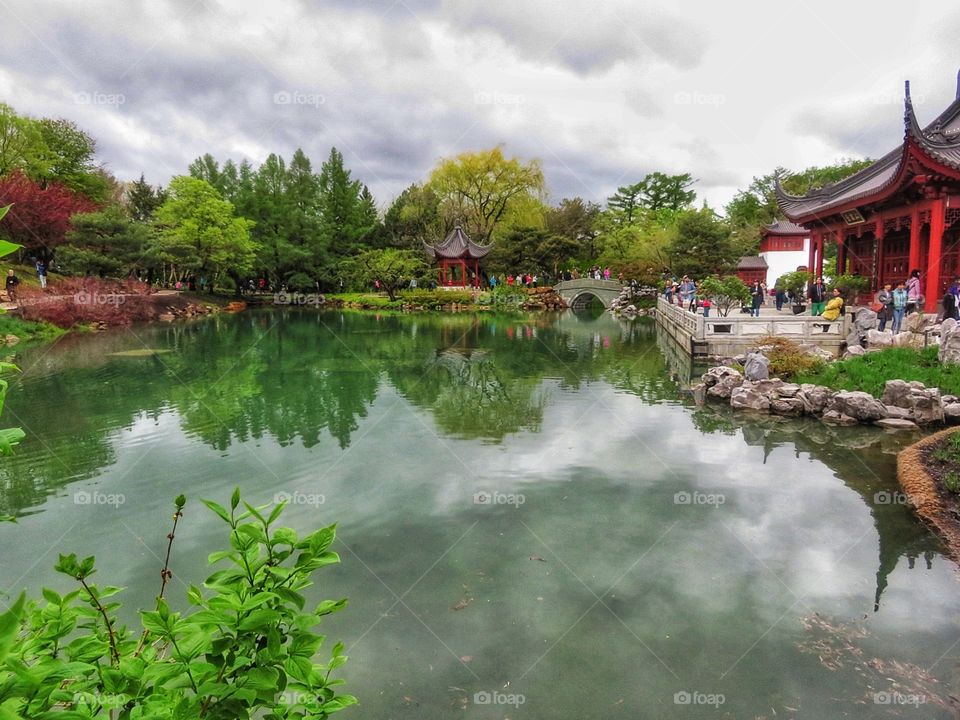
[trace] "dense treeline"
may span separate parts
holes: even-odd
[[[60,272],[115,277],[139,276],[154,282],[235,288],[261,277],[269,287],[303,290],[367,287],[374,279],[392,289],[397,279],[430,276],[421,243],[438,241],[458,223],[478,243],[496,243],[485,270],[497,274],[528,272],[554,277],[565,269],[605,266],[614,273],[652,281],[666,272],[700,277],[729,270],[741,255],[756,253],[760,227],[776,218],[775,177],[781,177],[787,190],[798,194],[856,171],[869,161],[848,161],[791,175],[781,168],[754,180],[719,213],[703,204],[697,208],[696,179],[690,174],[649,173],[634,184],[622,186],[601,205],[579,197],[549,201],[540,161],[507,157],[500,147],[442,159],[425,180],[411,184],[386,207],[379,207],[368,187],[354,176],[336,147],[317,168],[300,148],[288,160],[272,153],[261,165],[203,155],[164,188],[150,185],[143,175],[133,182],[119,182],[96,162],[96,141],[70,121],[30,118],[0,104],[0,205],[14,204],[0,228],[0,235],[24,246],[24,259],[42,259]]]

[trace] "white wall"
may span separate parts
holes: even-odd
[[[768,251],[759,254],[768,263],[767,280],[767,286],[772,288],[777,278],[786,273],[796,271],[798,267],[807,265],[809,261],[809,237],[804,242],[804,249],[796,251]]]

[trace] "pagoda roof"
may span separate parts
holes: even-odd
[[[907,184],[919,165],[955,178],[960,178],[960,91],[952,103],[926,127],[921,127],[915,115],[908,80],[905,84],[904,115],[904,137],[900,145],[869,166],[838,182],[826,185],[801,196],[787,194],[777,181],[776,194],[779,207],[790,220],[807,222],[833,215],[858,206],[885,199]]]
[[[762,256],[745,256],[740,258],[740,260],[737,266],[737,270],[765,270],[769,267],[767,262]]]
[[[485,257],[493,247],[493,243],[482,245],[475,243],[465,234],[460,226],[456,226],[441,243],[434,245],[423,242],[424,249],[428,256],[439,259],[444,258],[452,259],[461,258],[479,259]]]
[[[802,236],[809,236],[809,230],[803,226],[787,220],[777,220],[769,225],[764,225],[761,229],[762,235]]]

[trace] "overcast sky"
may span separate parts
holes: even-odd
[[[803,3],[689,1],[673,2],[526,0],[474,2],[467,0],[268,1],[160,0],[144,3],[119,0],[0,0],[0,98],[25,114],[71,118],[97,138],[101,160],[119,178],[165,183],[203,153],[261,163],[271,151],[288,157],[301,146],[318,166],[335,144],[356,176],[369,185],[383,208],[409,183],[424,180],[439,158],[503,143],[506,153],[543,161],[551,202],[576,194],[595,201],[655,170],[693,173],[699,198],[721,208],[740,186],[780,165],[794,169],[850,157],[877,156],[897,145],[902,135],[903,80],[910,79],[920,122],[931,119],[955,97],[959,63],[960,9],[934,3],[917,12],[902,3],[845,3],[814,0]]]

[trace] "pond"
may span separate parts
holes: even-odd
[[[323,624],[328,646],[342,638],[350,658],[341,675],[361,704],[343,718],[738,718],[950,718],[948,695],[958,693],[959,603],[956,568],[896,492],[895,454],[909,439],[872,428],[834,429],[815,422],[747,418],[689,402],[654,324],[588,316],[385,315],[288,310],[255,312],[64,339],[13,353],[24,372],[12,384],[5,425],[21,424],[28,436],[14,457],[0,462],[0,514],[18,515],[18,524],[0,524],[0,587],[6,594],[70,584],[51,570],[59,551],[98,556],[98,582],[124,586],[129,620],[155,597],[174,495],[184,492],[190,500],[173,549],[171,602],[184,607],[185,587],[208,576],[205,557],[226,543],[222,524],[199,503],[201,497],[225,502],[236,484],[251,503],[290,500],[284,519],[301,533],[337,521],[339,565],[319,571],[313,599],[349,597],[349,607]]]

